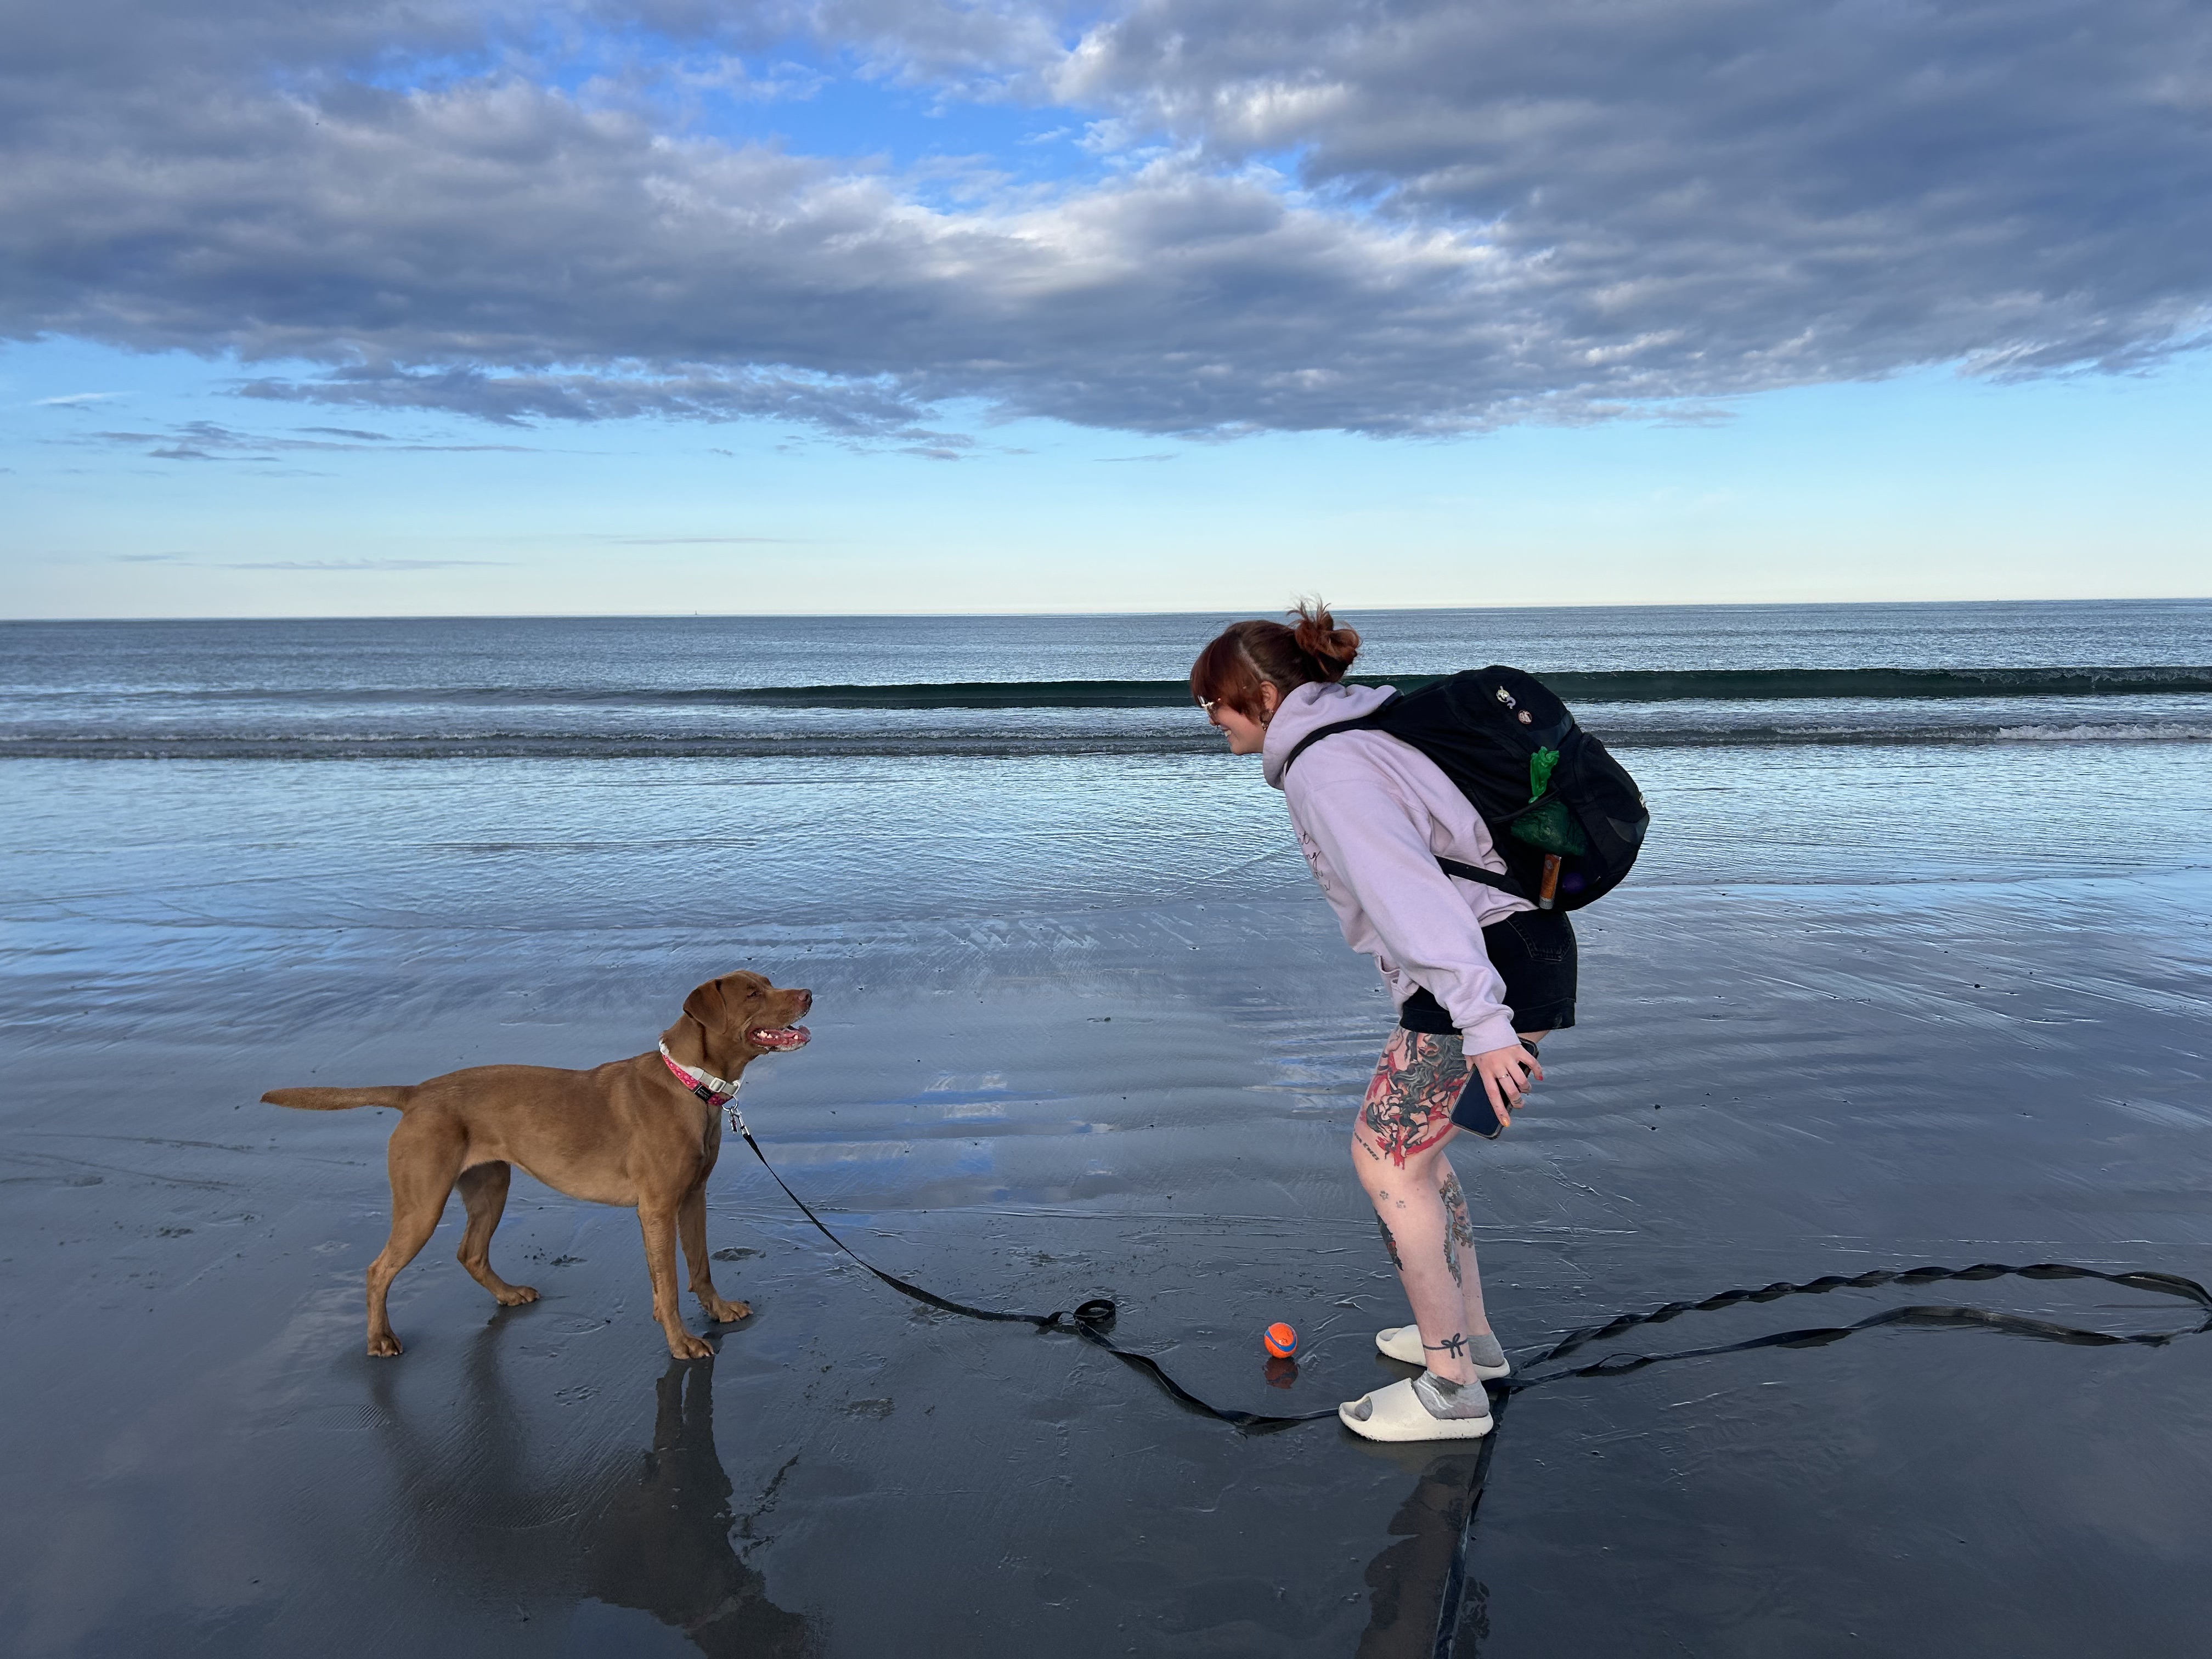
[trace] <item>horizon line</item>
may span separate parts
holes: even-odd
[[[1216,606],[1101,610],[1030,608],[828,611],[476,611],[358,613],[313,612],[257,615],[0,617],[0,625],[103,623],[623,620],[807,620],[836,621],[1023,617],[1117,617],[1213,616],[1231,611],[1267,617],[1288,613],[1289,606],[1268,610]],[[1352,604],[1332,605],[1331,611],[1382,615],[1424,615],[1449,612],[1576,611],[1791,610],[2212,603],[2212,593],[2051,598],[2014,598],[1590,602],[1580,604],[1497,603],[1486,605],[1378,605]]]

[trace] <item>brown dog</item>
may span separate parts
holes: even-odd
[[[720,1152],[722,1124],[715,1082],[733,1082],[759,1054],[799,1048],[808,1036],[794,1022],[811,1008],[811,991],[778,988],[759,975],[738,971],[707,982],[692,992],[661,1041],[670,1057],[707,1081],[692,1085],[658,1051],[580,1071],[512,1065],[473,1067],[404,1087],[274,1089],[261,1098],[280,1106],[319,1110],[391,1105],[404,1113],[386,1151],[394,1210],[388,1243],[368,1269],[368,1353],[392,1357],[403,1352],[386,1312],[389,1285],[429,1239],[457,1183],[469,1218],[457,1255],[470,1274],[506,1307],[538,1300],[536,1289],[507,1284],[490,1268],[488,1245],[501,1216],[514,1164],[567,1195],[638,1210],[653,1291],[653,1311],[676,1358],[708,1358],[713,1350],[680,1322],[674,1267],[678,1234],[690,1268],[690,1286],[711,1322],[741,1320],[750,1308],[723,1299],[713,1285],[705,1237],[705,1188]]]

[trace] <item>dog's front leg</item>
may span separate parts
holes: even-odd
[[[653,1208],[641,1203],[638,1210],[653,1293],[653,1314],[664,1330],[672,1355],[679,1360],[712,1358],[714,1350],[705,1340],[690,1334],[681,1322],[676,1273],[676,1213],[672,1208]]]
[[[678,1208],[678,1222],[683,1249],[690,1269],[690,1286],[709,1320],[722,1324],[747,1318],[751,1310],[748,1304],[726,1300],[720,1295],[713,1283],[706,1237],[705,1181],[703,1177],[690,1188]]]

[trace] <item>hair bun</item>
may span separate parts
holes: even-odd
[[[1300,602],[1291,613],[1297,620],[1292,633],[1296,645],[1318,665],[1330,681],[1340,678],[1355,659],[1360,646],[1360,636],[1355,629],[1338,627],[1324,602],[1317,599]]]

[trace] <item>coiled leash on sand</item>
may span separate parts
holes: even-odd
[[[1964,1267],[1927,1266],[1727,1290],[1698,1301],[1679,1301],[1573,1331],[1527,1364],[1534,1369],[1551,1365],[1591,1345],[1640,1327],[1663,1323],[1692,1314],[1839,1290],[2017,1277],[2037,1280],[2093,1279],[2194,1303],[2203,1316],[2195,1324],[2158,1332],[2118,1335],[2023,1316],[1958,1305],[1918,1304],[1887,1310],[1846,1325],[1797,1328],[1716,1346],[1655,1353],[1614,1354],[1580,1366],[1489,1382],[1496,1416],[1512,1395],[1574,1378],[1624,1376],[1660,1364],[1775,1347],[1802,1348],[1824,1346],[1863,1331],[1894,1325],[1926,1328],[1977,1328],[2072,1345],[2161,1346],[2185,1337],[2212,1333],[2212,1290],[2186,1277],[2149,1270],[2113,1273],[2063,1263],[2013,1265],[1983,1263]],[[912,1299],[947,1312],[985,1321],[1028,1324],[1041,1331],[1070,1331],[1151,1377],[1179,1404],[1246,1432],[1270,1432],[1338,1415],[1334,1407],[1287,1416],[1216,1407],[1181,1384],[1150,1356],[1126,1349],[1108,1334],[1119,1310],[1111,1298],[1093,1298],[1071,1310],[1039,1314],[980,1308],[945,1297],[874,1266],[840,1239],[781,1176],[733,1107],[729,1121],[780,1188],[831,1244],[880,1281]],[[1496,1431],[1485,1441],[1484,1467]]]

